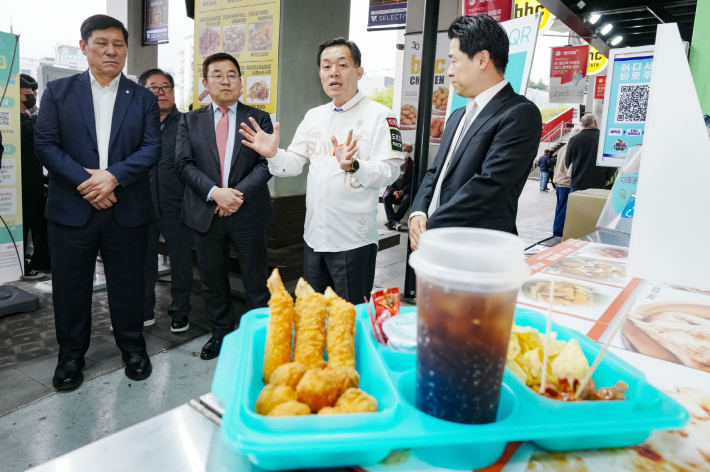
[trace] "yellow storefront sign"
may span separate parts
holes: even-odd
[[[588,70],[588,75],[594,75],[604,70],[607,63],[607,58],[600,53],[597,49],[590,45],[589,61]]]
[[[513,13],[513,19],[531,15],[542,11],[543,16],[540,22],[539,30],[543,30],[549,23],[550,25],[553,18],[550,12],[546,9],[536,0],[515,0],[515,3]]]
[[[193,105],[196,108],[210,103],[210,98],[202,83],[203,74],[202,65],[205,58],[219,52],[227,53],[236,58],[240,65],[242,76],[243,94],[241,99],[244,103],[272,114],[276,113],[280,9],[280,0],[240,0],[237,4],[232,0],[195,0],[195,27]]]

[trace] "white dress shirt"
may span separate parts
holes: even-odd
[[[229,122],[229,129],[225,152],[224,169],[222,177],[222,188],[228,188],[229,172],[231,168],[232,156],[234,148],[236,129],[236,114],[238,103],[237,101],[233,105],[229,106],[229,110],[227,114]],[[222,117],[222,113],[219,109],[219,106],[212,105],[214,120],[215,132],[219,121]],[[208,194],[208,201],[210,201],[212,193],[218,187],[214,185]]]
[[[109,144],[110,140],[113,114],[114,107],[121,75],[120,74],[110,82],[108,86],[102,87],[93,75],[89,69],[96,128],[97,145],[99,154],[99,168],[103,170],[107,169],[108,165]]]
[[[401,136],[393,110],[367,98],[360,91],[337,111],[332,102],[309,110],[298,128],[292,141],[287,150],[279,149],[275,156],[268,159],[270,172],[279,177],[300,175],[304,164],[310,162],[307,180],[306,204],[307,208],[304,235],[305,242],[316,252],[335,252],[349,250],[378,242],[377,213],[379,192],[380,188],[392,184],[400,174],[399,166],[403,163]],[[331,136],[335,136],[339,144],[344,144],[350,129],[357,140],[358,153],[353,157],[359,162],[359,170],[351,175],[343,171],[334,153]]]
[[[429,216],[439,207],[441,190],[442,185],[451,160],[456,149],[460,139],[464,136],[476,118],[494,96],[500,92],[509,82],[505,79],[499,83],[481,93],[476,98],[470,98],[466,106],[466,111],[461,119],[457,129],[453,137],[444,165],[437,181],[430,205],[427,214],[420,211],[416,211],[411,213],[409,220],[416,215]]]

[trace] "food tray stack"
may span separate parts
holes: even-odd
[[[467,425],[449,422],[428,415],[415,408],[416,355],[395,351],[380,344],[373,337],[365,306],[358,305],[356,344],[356,360],[362,388],[378,400],[380,410],[375,413],[321,416],[317,415],[275,418],[258,415],[254,411],[256,400],[263,385],[261,375],[269,309],[252,310],[242,318],[240,329],[225,338],[212,388],[213,393],[224,402],[226,411],[223,419],[222,436],[228,446],[246,455],[252,463],[267,470],[377,464],[394,449],[407,448],[418,458],[435,466],[469,470],[493,464],[502,454],[508,441],[530,440],[544,448],[557,451],[631,446],[643,442],[653,430],[682,428],[690,418],[687,411],[675,401],[649,384],[641,373],[609,352],[592,378],[599,387],[611,386],[621,379],[628,384],[627,401],[587,401],[568,403],[548,399],[535,393],[506,368],[496,422],[483,425]],[[581,334],[553,324],[560,340],[577,339],[591,365],[601,347]],[[544,333],[546,318],[535,311],[518,308],[514,322],[521,326],[531,326]],[[406,312],[415,308],[402,308]]]

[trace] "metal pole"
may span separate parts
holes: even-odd
[[[428,166],[431,116],[433,93],[440,0],[424,0],[424,17],[422,47],[422,53],[417,123],[413,167],[412,202],[426,174]],[[404,298],[412,303],[416,295],[416,278],[413,270],[409,265],[409,258],[412,252],[411,245],[408,241],[407,258],[405,274]]]

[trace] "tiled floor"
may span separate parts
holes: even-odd
[[[0,472],[25,470],[185,403],[209,390],[216,362],[199,360],[199,353],[208,336],[209,325],[204,316],[204,307],[198,292],[192,295],[193,312],[190,319],[191,329],[185,334],[169,333],[169,318],[165,311],[169,301],[169,284],[159,284],[156,288],[157,301],[156,325],[145,329],[146,340],[152,355],[153,375],[144,382],[133,382],[125,377],[121,367],[120,353],[108,328],[109,322],[105,302],[105,290],[94,295],[94,325],[90,350],[87,354],[86,382],[74,392],[53,393],[51,379],[56,362],[56,346],[50,296],[33,289],[34,283],[20,282],[17,286],[41,296],[41,308],[37,312],[0,318]],[[529,181],[520,199],[518,226],[521,238],[529,245],[550,237],[556,198],[554,193],[539,193],[537,181]],[[401,245],[378,253],[375,288],[403,286],[406,255],[407,234],[402,232]],[[242,313],[245,307],[235,298],[235,312]],[[384,212],[380,206],[379,222],[382,229],[385,221]]]

